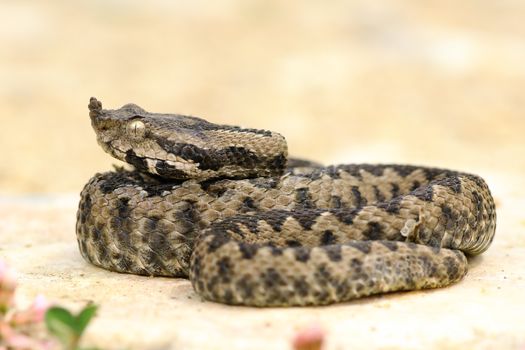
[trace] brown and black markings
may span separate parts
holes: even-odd
[[[206,299],[223,303],[262,306],[321,305],[392,291],[441,287],[459,281],[467,271],[466,254],[479,254],[488,248],[494,236],[496,218],[494,202],[483,179],[473,175],[442,169],[390,164],[383,165],[357,164],[322,167],[317,164],[293,159],[287,168],[287,150],[284,138],[275,132],[212,124],[196,117],[149,113],[132,103],[116,110],[103,110],[100,102],[92,98],[89,105],[91,119],[99,142],[106,151],[136,167],[133,171],[122,170],[95,175],[82,191],[77,218],[77,236],[81,255],[94,264],[114,271],[150,275],[189,277],[195,290]]]

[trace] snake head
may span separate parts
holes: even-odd
[[[265,130],[247,129],[232,126],[212,124],[200,118],[176,114],[151,113],[134,104],[127,104],[118,109],[112,110],[103,109],[101,102],[92,97],[88,106],[92,125],[96,133],[98,142],[107,153],[134,166],[137,170],[172,179],[187,179],[192,178],[203,180],[214,178],[230,178],[272,176],[281,175],[286,165],[287,148],[284,138],[279,134]]]

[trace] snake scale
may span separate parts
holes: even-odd
[[[442,287],[460,280],[467,272],[467,256],[481,253],[488,248],[494,237],[496,222],[495,204],[486,183],[479,176],[443,169],[390,164],[382,165],[354,164],[325,167],[296,159],[288,159],[285,139],[276,132],[213,124],[199,118],[181,115],[150,113],[131,103],[115,110],[105,110],[97,99],[91,98],[89,105],[90,117],[100,145],[109,154],[132,165],[134,170],[119,169],[95,175],[83,188],[77,216],[76,233],[81,254],[89,262],[112,271],[155,276],[189,277],[194,290],[205,299],[228,304],[263,306],[322,305],[387,292]]]

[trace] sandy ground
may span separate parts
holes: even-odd
[[[326,349],[369,348],[399,349],[414,348],[525,348],[525,266],[522,257],[525,252],[525,191],[521,174],[525,169],[525,95],[525,4],[514,1],[344,1],[322,2],[242,0],[174,2],[163,0],[148,1],[48,1],[3,0],[0,4],[0,121],[0,148],[4,150],[0,167],[0,256],[20,271],[21,297],[28,300],[38,293],[76,308],[91,299],[101,305],[100,314],[89,330],[88,341],[108,348],[155,349],[287,349],[296,330],[316,322],[327,331]],[[484,175],[498,202],[498,228],[495,243],[486,254],[471,261],[471,271],[464,281],[452,287],[434,291],[388,295],[330,307],[297,309],[256,309],[227,307],[201,301],[186,281],[119,275],[88,266],[78,254],[74,233],[75,213],[79,190],[93,173],[109,169],[114,162],[98,147],[88,119],[87,104],[90,96],[96,96],[110,109],[132,101],[151,111],[193,114],[213,121],[274,130],[287,136],[291,153],[326,163],[343,162],[398,162],[450,167]]]

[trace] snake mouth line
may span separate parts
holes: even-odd
[[[162,176],[167,176],[174,179],[181,180],[186,180],[192,178],[198,171],[198,163],[176,161],[165,159],[155,158],[144,156],[140,156],[135,153],[131,149],[125,152],[118,148],[113,148],[113,152],[120,154],[115,154],[116,158],[120,159],[120,160],[132,165],[138,170],[147,172],[151,174]]]
[[[139,155],[133,151],[131,147],[128,151],[123,151],[122,149],[114,147],[109,147],[108,145],[108,149],[113,150],[118,159],[126,162],[131,150],[133,153],[133,157],[144,161],[148,160],[154,162],[165,162],[172,166],[176,166],[176,164],[180,164],[187,165],[185,164],[198,166],[198,163],[194,163],[188,160],[185,162],[181,162],[181,161],[158,158],[154,158],[149,156]]]

